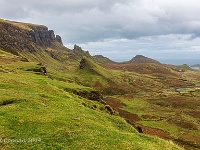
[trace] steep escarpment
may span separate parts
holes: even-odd
[[[10,52],[14,54],[19,55],[20,52],[27,51],[32,52],[36,51],[37,47],[41,46],[46,47],[51,46],[55,43],[60,43],[58,44],[62,45],[62,40],[60,36],[58,35],[55,36],[54,31],[52,30],[47,30],[49,29],[45,26],[41,25],[36,25],[32,24],[24,23],[9,21],[4,20],[0,19],[0,48],[8,52]]]
[[[74,48],[71,50],[63,45],[61,36],[55,34],[53,30],[49,30],[46,26],[33,24],[10,21],[0,19],[0,49],[7,52],[20,56],[27,59],[29,61],[33,61],[38,62],[45,65],[45,66],[54,70],[61,70],[65,71],[75,67],[75,66],[79,65],[79,62],[82,58],[84,56],[92,58],[89,52],[82,50],[82,48],[74,44]]]

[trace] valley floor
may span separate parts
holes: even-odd
[[[200,109],[199,92],[191,95],[187,93],[188,95],[184,96],[176,92],[172,92],[174,93],[162,98],[144,95],[126,95],[107,97],[104,100],[111,106],[116,109],[119,113],[127,122],[131,124],[142,133],[150,135],[159,137],[167,140],[171,140],[178,144],[183,146],[185,149],[198,150],[200,147]]]

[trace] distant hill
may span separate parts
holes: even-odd
[[[200,64],[198,64],[190,66],[192,69],[200,69]]]
[[[137,55],[134,57],[129,61],[126,63],[148,63],[161,64],[161,63],[153,59],[146,57],[142,55]]]
[[[101,55],[94,55],[93,57],[96,62],[103,65],[115,63],[117,63],[113,61],[108,58]]]
[[[166,67],[171,68],[171,69],[176,71],[179,72],[184,72],[190,70],[192,70],[192,68],[186,64],[180,65],[175,65],[165,64]]]
[[[191,70],[191,69],[187,64],[183,64],[183,65],[178,66],[180,72],[181,71]]]

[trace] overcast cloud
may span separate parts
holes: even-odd
[[[56,34],[62,35],[63,42],[67,47],[71,48],[74,43],[80,45],[83,49],[88,50],[92,54],[101,54],[109,57],[115,60],[127,60],[131,58],[136,54],[140,54],[157,59],[196,59],[200,59],[200,0],[139,0],[56,0],[58,1],[50,0],[0,0],[0,17],[5,19],[28,22],[39,24],[43,24],[54,30]]]

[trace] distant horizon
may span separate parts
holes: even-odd
[[[76,44],[77,45],[81,47],[84,51],[88,51],[89,52],[91,56],[100,55],[101,55],[108,58],[113,61],[119,63],[126,62],[130,60],[137,55],[141,55],[158,61],[163,64],[180,65],[186,64],[190,66],[198,64],[200,64],[200,58],[182,58],[182,59],[178,57],[178,58],[171,57],[163,58],[162,57],[156,58],[156,56],[152,57],[154,56],[145,55],[144,53],[134,53],[134,55],[131,51],[130,54],[126,53],[126,55],[121,55],[121,57],[119,57],[120,53],[118,55],[114,55],[117,57],[111,56],[110,56],[109,52],[106,52],[106,54],[104,50],[100,51],[102,52],[98,51],[98,53],[87,46],[80,44]],[[63,45],[66,47],[72,50],[74,45],[75,44],[71,44],[69,45]]]
[[[182,59],[176,59],[170,58],[162,59],[164,58],[160,59],[158,57],[158,59],[150,57],[143,55],[144,56],[158,61],[163,64],[177,65],[181,65],[186,64],[189,66],[196,65],[196,64],[200,64],[200,59],[188,59],[190,58]],[[136,56],[136,55],[131,58],[131,59],[119,58],[120,57],[116,58],[112,58],[102,55],[102,56],[106,57],[111,60],[118,63],[126,62],[132,59],[132,58]],[[97,54],[100,55],[102,54]],[[91,55],[94,56],[96,55]],[[139,53],[138,55],[140,55]]]
[[[190,66],[198,64],[200,64],[200,59],[158,59],[159,62],[166,64],[181,65],[186,64]]]

